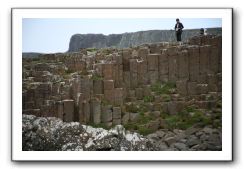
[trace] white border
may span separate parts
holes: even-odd
[[[230,9],[13,9],[12,12],[12,160],[21,161],[38,161],[40,160],[49,161],[53,160],[58,161],[79,161],[86,160],[84,161],[94,160],[98,161],[105,160],[113,160],[118,161],[122,160],[127,161],[185,161],[227,161],[232,160],[232,10]],[[82,152],[67,152],[53,151],[49,152],[43,151],[22,151],[22,70],[22,19],[25,18],[177,18],[179,15],[182,18],[222,18],[222,43],[223,47],[222,56],[222,92],[223,106],[222,111],[223,115],[222,119],[223,123],[222,131],[222,151],[187,151],[183,152],[177,151],[151,151],[115,152],[117,151],[105,152],[88,151]]]

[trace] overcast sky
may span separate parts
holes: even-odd
[[[154,18],[140,19],[89,19],[62,19],[50,18],[46,19],[30,18],[24,18],[22,24],[22,52],[35,52],[46,53],[67,52],[69,45],[69,41],[72,35],[78,33],[82,34],[93,33],[101,33],[106,35],[111,34],[116,34],[128,32],[133,32],[145,30],[161,30],[165,29],[167,30],[174,29],[175,22],[175,18],[160,18],[152,19]],[[222,27],[222,20],[219,18],[180,18],[181,21],[186,29],[218,27]]]

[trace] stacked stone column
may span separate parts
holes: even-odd
[[[148,73],[149,83],[152,84],[157,82],[159,78],[159,66],[158,62],[160,54],[149,54],[147,55],[147,59],[148,67],[147,65],[148,71]]]

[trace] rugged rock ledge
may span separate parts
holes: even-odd
[[[213,129],[209,127],[199,128],[195,127],[184,130],[176,130],[171,131],[163,129],[147,136],[143,136],[134,132],[126,131],[122,125],[118,125],[111,129],[107,130],[100,128],[94,128],[90,126],[83,125],[77,122],[66,123],[59,119],[54,117],[38,117],[31,115],[27,115],[23,114],[22,123],[22,147],[23,151],[153,151],[157,150],[162,151],[183,151],[208,150],[213,151],[222,149],[221,142],[221,129]]]
[[[72,36],[70,40],[68,52],[76,52],[80,51],[81,48],[103,48],[112,47],[121,48],[125,48],[133,46],[136,46],[147,43],[166,42],[171,42],[176,41],[175,36],[175,31],[173,30],[149,30],[147,31],[142,31],[134,32],[119,34],[112,34],[108,35],[98,34],[76,34]],[[182,35],[183,42],[194,36],[199,35],[199,29],[185,29]],[[222,33],[222,28],[208,28],[208,33],[210,34],[221,35]]]
[[[38,117],[31,115],[23,115],[22,124],[22,147],[23,151],[88,151],[148,151],[157,150],[149,141],[149,140],[136,133],[125,131],[124,126],[118,125],[111,129],[107,130],[100,128],[94,128],[90,126],[83,125],[77,122],[73,122],[67,123],[63,122],[59,119],[54,117]]]

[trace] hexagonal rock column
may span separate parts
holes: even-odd
[[[114,104],[114,80],[104,80],[104,96],[105,100],[112,104]]]
[[[169,74],[169,69],[168,56],[166,52],[166,49],[165,49],[161,51],[163,52],[162,53],[159,57],[159,80],[162,82],[167,82],[169,77],[168,78]]]
[[[178,78],[181,80],[188,80],[189,78],[189,62],[188,51],[186,50],[182,50],[184,51],[179,52],[178,57]]]
[[[218,79],[216,75],[212,74],[208,74],[207,76],[208,90],[211,92],[217,92],[218,88],[217,83],[218,85]]]
[[[114,105],[117,106],[122,106],[124,101],[124,92],[123,88],[115,88],[114,91]]]
[[[121,64],[113,64],[113,78],[115,82],[115,87],[122,87],[123,77],[123,65]]]
[[[84,95],[84,99],[85,97],[88,101],[89,100],[91,96],[91,90],[93,87],[93,81],[87,77],[83,78],[82,78],[80,83],[81,85],[81,93],[85,94]]]
[[[123,69],[123,71],[129,71],[130,69],[130,65],[129,60],[131,57],[132,50],[130,49],[123,49],[122,54]]]
[[[210,50],[209,65],[210,72],[214,74],[217,73],[218,73],[219,69],[219,52],[217,47],[216,46],[212,46]]]
[[[158,54],[148,54],[147,57],[148,67],[148,71],[158,71],[158,60],[160,55]]]
[[[178,78],[178,72],[179,74],[178,69],[178,49],[175,47],[171,47],[173,48],[169,48],[167,51],[168,56],[169,70],[169,81],[176,81]]]
[[[199,82],[203,83],[206,82],[207,78],[207,74],[211,73],[210,72],[209,67],[210,56],[210,52],[211,46],[207,45],[203,46],[200,46],[200,56],[199,71],[200,75],[199,73],[200,78],[199,76]]]
[[[114,88],[114,80],[104,80],[104,90],[113,90]]]
[[[187,85],[187,89],[188,95],[196,95],[197,93],[197,82],[188,82]]]
[[[144,60],[146,60],[146,58],[149,52],[149,49],[147,48],[140,48],[138,51],[138,56]]]
[[[130,84],[131,86],[129,87],[133,88],[137,87],[138,83],[138,73],[137,64],[138,64],[136,59],[130,59],[129,63],[130,65]]]
[[[138,66],[137,64],[138,70],[138,85],[141,86],[139,85],[144,85],[148,83],[148,79],[147,66],[147,60],[138,60],[137,63],[138,61]]]
[[[168,103],[168,110],[170,115],[175,115],[181,112],[184,107],[184,102],[180,101],[172,101]]]
[[[113,107],[113,115],[112,113],[113,119],[113,125],[116,125],[121,124],[121,108],[119,107]]]
[[[103,64],[101,63],[96,63],[98,64],[94,64],[94,69],[97,75],[102,76],[103,76]]]
[[[83,106],[84,121],[87,125],[87,123],[91,122],[91,117],[90,113],[91,115],[90,110],[90,105],[89,101],[86,100],[84,101],[82,106]]]
[[[135,90],[135,94],[137,98],[137,99],[142,100],[143,98],[143,89],[141,88],[136,88]]]
[[[124,71],[123,74],[123,79],[124,85],[126,88],[130,88],[131,86],[130,80],[131,76],[129,71]]]
[[[91,118],[93,123],[96,124],[100,124],[101,122],[101,101],[99,99],[95,98],[94,97],[91,101],[90,107],[91,113]]]
[[[103,105],[102,108],[101,119],[102,123],[109,127],[112,126],[112,105]]]
[[[70,122],[74,121],[74,100],[68,99],[64,100],[63,99],[64,109],[64,113],[63,120],[66,122]]]
[[[147,60],[148,66],[147,64],[148,72],[149,83],[153,84],[154,83],[158,80],[159,75],[158,72],[159,68],[159,64],[158,62],[160,54],[148,54],[147,56]]]
[[[188,46],[189,60],[189,75],[190,81],[194,81],[197,82],[199,78],[199,60],[200,62],[199,57],[199,47],[197,46],[190,46],[189,48]]]
[[[185,80],[178,80],[180,81],[176,81],[176,85],[178,93],[183,96],[186,96],[187,94],[187,81]]]
[[[104,93],[104,89],[103,80],[93,80],[93,94],[103,94]]]
[[[106,63],[104,64],[103,65],[103,75],[105,80],[109,80],[113,79],[113,65],[115,64],[110,63]]]
[[[83,93],[79,93],[78,96],[78,112],[79,116],[78,119],[80,120],[77,120],[81,123],[85,121],[84,119],[85,117],[83,107],[83,103],[85,99]]]
[[[57,103],[56,101],[57,109],[57,117],[63,120],[64,106],[63,102],[62,101],[58,101]]]

